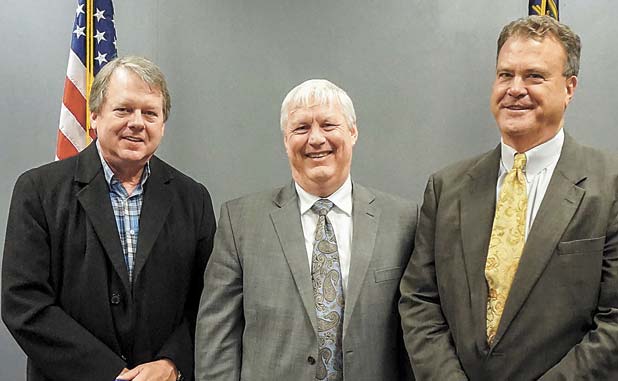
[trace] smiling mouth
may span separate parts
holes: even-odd
[[[129,141],[136,143],[142,142],[144,141],[140,138],[130,136],[126,136],[122,138]]]
[[[531,109],[532,108],[528,106],[516,105],[507,105],[509,106],[504,106],[504,108],[513,111],[526,111]]]
[[[313,159],[320,159],[325,157],[331,154],[333,152],[331,151],[324,151],[326,152],[322,152],[308,153],[307,152],[306,157]]]

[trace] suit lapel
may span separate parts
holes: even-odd
[[[497,180],[500,162],[500,145],[498,147],[481,158],[467,173],[467,184],[463,186],[460,195],[461,238],[463,249],[463,256],[470,294],[473,323],[476,331],[474,334],[477,340],[478,348],[486,348],[486,316],[487,286],[485,276],[485,265],[495,210]]]
[[[345,295],[345,303],[343,332],[346,332],[350,319],[366,278],[367,272],[373,256],[379,222],[380,213],[380,209],[373,205],[375,197],[369,190],[354,182],[352,191],[353,203],[353,234],[350,266],[347,290],[347,295]]]
[[[115,220],[110,201],[108,189],[98,153],[94,142],[79,155],[76,167],[75,179],[76,183],[84,184],[82,188],[77,194],[78,200],[92,224],[105,252],[126,289],[130,289],[127,270]]]
[[[150,254],[160,232],[162,227],[166,221],[172,204],[172,195],[169,190],[169,184],[173,177],[166,169],[158,158],[153,156],[150,161],[151,173],[145,184],[144,197],[139,222],[139,232],[137,252],[135,258],[134,281],[137,280]]]
[[[295,282],[298,291],[315,332],[317,332],[317,317],[314,304],[313,288],[311,278],[311,272],[307,257],[301,219],[296,192],[293,181],[289,186],[283,187],[273,201],[278,208],[270,213],[271,219],[285,257]]]
[[[530,230],[514,280],[505,307],[494,343],[497,344],[520,309],[552,256],[559,241],[577,209],[585,193],[584,189],[577,185],[586,178],[580,167],[577,153],[578,146],[569,135],[565,135],[565,140],[561,154],[536,217]]]

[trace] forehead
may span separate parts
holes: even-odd
[[[323,102],[321,103],[313,101],[303,104],[289,105],[288,118],[291,122],[308,119],[344,118],[344,114],[341,105],[337,102]]]
[[[542,39],[538,39],[521,36],[513,36],[508,39],[501,48],[498,56],[497,65],[500,66],[506,64],[517,64],[526,62],[547,63],[545,64],[556,63],[564,64],[566,61],[566,52],[561,43],[552,36],[547,36]]]
[[[106,98],[118,97],[122,98],[138,94],[143,97],[150,98],[162,98],[162,93],[160,88],[151,86],[132,71],[125,68],[119,67],[111,74],[106,92]]]

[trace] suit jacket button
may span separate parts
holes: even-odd
[[[113,293],[110,300],[112,305],[119,305],[121,300],[120,297],[121,296],[117,293]]]
[[[307,359],[307,361],[310,365],[314,365],[316,362],[315,358],[313,356],[309,356]]]

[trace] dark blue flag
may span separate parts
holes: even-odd
[[[559,0],[529,0],[529,15],[546,15],[551,17],[559,21]]]

